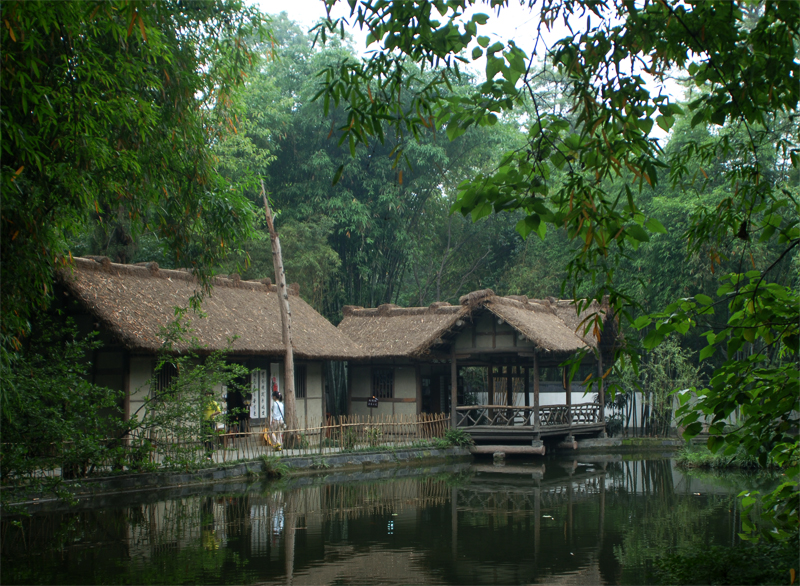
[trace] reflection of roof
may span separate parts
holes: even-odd
[[[339,329],[364,348],[369,357],[422,357],[450,331],[463,325],[464,321],[473,319],[479,312],[488,311],[507,323],[540,349],[557,354],[569,354],[579,350],[597,347],[597,331],[583,332],[595,314],[600,314],[607,338],[602,340],[602,347],[610,347],[614,337],[614,325],[609,307],[593,301],[578,314],[574,301],[549,299],[539,300],[521,296],[499,297],[490,290],[482,290],[463,296],[458,307],[440,301],[428,307],[403,308],[390,304],[382,305],[374,309],[346,306]]]
[[[191,296],[199,290],[199,282],[187,271],[160,269],[156,263],[133,265],[116,264],[103,257],[91,258],[75,258],[73,266],[60,271],[58,277],[65,289],[110,329],[123,345],[130,349],[157,351],[163,345],[159,330],[175,320],[175,307],[187,307]],[[236,276],[232,278],[212,278],[213,290],[203,298],[202,308],[207,317],[199,318],[193,312],[188,314],[193,332],[202,348],[208,351],[227,349],[230,337],[239,336],[230,345],[230,352],[241,354],[283,355],[284,351],[277,288],[266,280],[262,282],[242,281]],[[301,358],[322,359],[345,359],[362,356],[360,348],[299,297],[296,287],[290,286],[290,307],[292,314],[293,344],[295,355]],[[176,350],[187,350],[188,344],[176,344]]]

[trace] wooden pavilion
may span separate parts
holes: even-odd
[[[530,299],[524,296],[500,297],[490,290],[478,290],[462,297],[457,307],[441,301],[427,307],[403,308],[388,303],[372,310],[346,305],[339,329],[363,348],[366,357],[350,361],[349,375],[350,413],[379,415],[450,411],[452,426],[466,430],[479,445],[500,444],[541,448],[544,437],[572,441],[576,435],[598,435],[605,434],[603,364],[610,362],[617,327],[608,306],[592,302],[579,315],[572,300]],[[597,386],[589,390],[570,380],[562,363],[577,354],[584,355],[578,379],[582,381],[590,371],[599,374]],[[588,318],[600,314],[602,329],[584,333]],[[545,393],[550,399],[557,389],[561,401],[541,400]],[[475,373],[484,378],[476,393]],[[546,372],[549,380],[543,384],[540,376]]]

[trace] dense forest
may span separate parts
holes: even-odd
[[[350,148],[332,131],[345,123],[342,108],[324,115],[318,73],[326,66],[357,56],[351,43],[334,38],[323,46],[284,15],[275,16],[271,24],[274,42],[264,46],[266,60],[238,97],[235,131],[213,146],[220,170],[228,179],[249,179],[245,194],[257,209],[262,201],[257,179],[261,176],[276,208],[289,280],[299,283],[302,297],[336,324],[344,304],[374,307],[385,302],[411,307],[444,300],[455,304],[461,294],[487,287],[502,295],[524,294],[530,297],[565,296],[571,293],[567,267],[578,244],[557,228],[523,238],[517,225],[524,216],[521,210],[490,215],[477,221],[451,210],[463,180],[495,169],[505,153],[526,147],[526,112],[510,114],[492,126],[474,127],[451,141],[443,128],[427,128],[418,142],[400,138]],[[689,173],[673,179],[666,164],[653,188],[646,183],[631,191],[637,207],[664,229],[651,234],[635,250],[619,252],[613,259],[617,282],[639,305],[640,316],[661,309],[674,300],[698,294],[713,296],[719,286],[718,276],[745,268],[765,268],[776,256],[778,243],[732,239],[722,247],[688,248],[687,234],[698,211],[714,208],[737,188],[726,181],[723,170],[733,162],[722,154],[707,165],[689,162]],[[92,228],[72,240],[71,253],[108,255],[114,262],[158,261],[162,267],[175,266],[176,259],[151,232],[133,235],[130,221],[116,210],[94,214]],[[787,116],[758,137],[761,159],[769,164],[769,175],[794,197],[800,196],[800,171],[775,147],[797,130],[794,120]],[[220,273],[238,272],[244,280],[272,277],[271,249],[264,225],[215,270]],[[689,143],[710,144],[722,136],[731,142],[742,141],[745,129],[737,125],[713,130],[708,124],[692,125],[688,117],[677,116],[664,142],[664,161]],[[563,82],[556,70],[542,65],[535,96],[537,108],[569,117]],[[795,288],[800,284],[800,256],[795,252],[780,259],[768,278]],[[706,344],[697,333],[680,340],[697,365],[697,352]],[[468,94],[480,81],[465,75],[452,92]],[[608,180],[621,185],[631,182],[631,173]],[[578,294],[591,295],[591,283],[581,283]],[[428,74],[417,71],[408,72],[418,83]],[[686,100],[697,91],[686,83]],[[399,161],[395,153],[401,145],[404,153]],[[332,184],[340,166],[340,179]]]

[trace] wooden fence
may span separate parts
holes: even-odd
[[[98,451],[90,460],[76,461],[71,456],[71,444],[65,443],[58,449],[53,445],[50,455],[38,459],[24,476],[15,480],[33,480],[39,478],[77,478],[111,472],[180,468],[190,464],[211,460],[215,463],[224,463],[242,460],[253,460],[265,455],[286,456],[319,456],[341,452],[403,447],[428,443],[443,436],[449,427],[449,416],[445,414],[421,414],[402,416],[349,416],[333,417],[301,429],[271,432],[265,427],[252,427],[245,431],[222,432],[206,438],[186,438],[175,435],[166,430],[150,430],[145,437],[134,437],[123,440],[109,440],[105,442],[107,449]]]
[[[449,426],[449,416],[445,414],[362,416],[356,415],[329,418],[321,425],[313,425],[297,430],[284,430],[278,433],[270,432],[265,428],[243,433],[227,433],[219,436],[219,448],[214,455],[214,459],[225,461],[254,459],[266,454],[299,456],[332,454],[340,452],[370,450],[384,447],[395,448],[428,442],[443,437]],[[281,444],[281,450],[277,449],[276,443]]]

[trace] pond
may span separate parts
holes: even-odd
[[[2,521],[2,583],[72,584],[277,583],[312,584],[528,584],[652,584],[654,559],[665,552],[690,552],[712,545],[736,545],[742,520],[735,496],[743,488],[756,488],[760,478],[742,475],[690,475],[677,469],[668,457],[581,456],[576,459],[551,457],[534,461],[512,460],[502,467],[487,463],[460,464],[424,469],[407,468],[300,478],[264,483],[231,483],[178,489],[167,493],[137,493],[80,503],[76,508]]]

